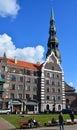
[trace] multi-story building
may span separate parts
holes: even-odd
[[[7,59],[5,51],[3,57],[0,57],[0,78],[1,76],[0,85],[0,108],[6,107],[10,108],[12,112],[18,111],[33,112],[35,113],[49,111],[59,111],[65,108],[66,108],[65,86],[64,77],[64,73],[61,64],[61,58],[60,53],[58,47],[58,40],[56,36],[56,30],[54,17],[53,10],[52,10],[50,22],[49,35],[47,46],[48,46],[48,50],[46,56],[46,60],[44,63],[40,64],[39,62],[35,64],[33,63],[22,61],[17,60],[17,58],[11,59],[8,58]]]

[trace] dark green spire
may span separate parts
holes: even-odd
[[[46,57],[51,54],[52,50],[54,52],[56,57],[57,57],[60,62],[61,62],[60,53],[58,49],[58,40],[56,36],[56,31],[55,22],[53,9],[52,8],[51,13],[50,23],[49,34],[48,42],[47,47],[48,45],[48,50],[46,56]]]

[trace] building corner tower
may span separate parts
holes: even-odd
[[[58,47],[58,40],[56,36],[56,30],[54,16],[53,10],[52,8],[50,21],[49,36],[47,46],[48,46],[48,50],[46,54],[46,60],[43,65],[41,69],[41,112],[47,111],[51,111],[55,112],[56,111],[60,111],[66,107],[65,98],[65,94],[64,77],[64,73],[63,69],[61,65],[61,57]]]

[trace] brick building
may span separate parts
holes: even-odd
[[[59,111],[66,108],[69,97],[66,91],[65,87],[67,86],[65,83],[64,78],[64,74],[63,69],[61,65],[61,58],[60,53],[58,47],[58,40],[56,36],[56,30],[54,17],[53,10],[51,12],[50,24],[49,33],[48,44],[47,42],[48,50],[46,56],[46,60],[44,63],[40,64],[41,63],[36,63],[36,64],[28,62],[17,60],[17,58],[11,59],[7,58],[6,53],[4,53],[3,57],[0,57],[0,108],[6,108],[6,107],[10,108],[12,112],[19,111],[23,111],[29,113],[35,113],[49,111]]]

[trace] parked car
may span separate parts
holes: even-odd
[[[69,114],[73,111],[70,109],[63,109],[62,112],[64,114]]]
[[[2,108],[4,109],[0,109],[0,114],[8,114],[12,111],[11,110],[7,108]]]

